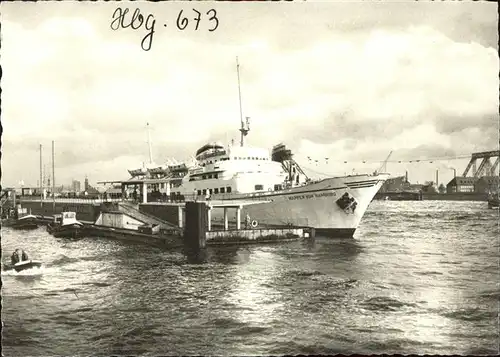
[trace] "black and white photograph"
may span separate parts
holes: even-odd
[[[500,248],[499,231],[499,67],[498,3],[486,1],[305,1],[13,1],[1,3],[1,240],[2,355],[11,356],[243,356],[417,354],[454,355],[499,355]]]

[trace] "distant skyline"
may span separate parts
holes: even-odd
[[[290,147],[306,172],[336,174],[370,172],[377,169],[392,149],[392,161],[461,156],[480,151],[497,150],[499,145],[497,4],[482,2],[308,2],[290,3],[254,3],[170,2],[155,3],[53,2],[14,2],[1,4],[2,16],[2,186],[15,186],[23,179],[26,186],[35,186],[39,177],[39,144],[43,145],[44,166],[51,166],[51,140],[56,142],[56,184],[71,184],[72,179],[83,181],[86,174],[91,182],[129,178],[127,170],[140,167],[149,161],[146,124],[150,122],[153,157],[158,166],[170,158],[189,160],[197,148],[210,141],[238,142],[240,117],[235,60],[237,55],[240,63],[243,116],[251,117],[248,144],[270,148],[281,141]],[[428,163],[388,163],[387,168],[395,177],[408,171],[411,182],[434,180],[436,169],[444,185],[453,177],[453,167],[460,176],[469,161],[465,158]],[[148,30],[110,29],[115,8],[127,6],[133,11],[138,6],[144,15],[153,14],[157,22],[150,51],[141,50],[141,42]],[[194,31],[192,7],[204,14],[213,7],[220,23],[215,31],[209,32],[206,16],[200,21],[199,30]],[[190,25],[183,32],[175,28],[175,20],[181,8]]]

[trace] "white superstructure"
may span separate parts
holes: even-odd
[[[163,182],[149,184],[159,200],[224,200],[241,201],[256,200],[258,204],[242,206],[243,214],[263,225],[293,225],[315,227],[318,234],[337,236],[352,236],[372,199],[389,175],[376,173],[370,174],[335,177],[314,181],[309,178],[295,161],[291,152],[282,144],[275,145],[270,153],[267,149],[245,145],[244,140],[250,130],[248,117],[244,122],[241,115],[241,139],[239,145],[224,145],[217,142],[205,144],[197,150],[193,164],[177,164],[164,167],[134,170],[128,170],[134,179],[159,179]],[[213,211],[212,219],[222,218],[222,212]]]
[[[192,167],[182,181],[182,194],[194,194],[204,197],[208,195],[216,199],[219,194],[236,193],[241,194],[259,192],[267,192],[279,190],[288,185],[288,176],[281,163],[272,160],[268,150],[254,147],[225,147],[219,144],[208,144],[199,149],[197,155],[198,165]]]
[[[310,179],[293,159],[290,151],[282,144],[276,145],[270,154],[266,149],[247,146],[225,146],[220,143],[210,143],[201,147],[196,153],[196,162],[189,167],[183,164],[172,165],[165,168],[147,169],[145,173],[150,180],[153,176],[165,180],[165,184],[153,184],[153,191],[159,193],[154,197],[188,201],[195,200],[226,201],[230,200],[235,202],[253,200],[259,204],[242,206],[243,213],[264,226],[283,225],[313,226],[319,234],[334,236],[352,236],[372,199],[389,175],[375,173],[369,174],[335,177],[314,181]],[[222,219],[222,213],[215,210],[212,214],[213,220]]]

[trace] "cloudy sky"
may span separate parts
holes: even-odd
[[[167,158],[187,159],[205,142],[238,140],[239,110],[235,57],[239,56],[244,116],[251,116],[251,130],[247,144],[270,148],[281,141],[291,147],[299,161],[312,172],[340,174],[374,170],[392,149],[392,161],[466,155],[478,151],[498,149],[498,97],[497,4],[480,2],[307,2],[294,3],[129,3],[130,11],[125,20],[129,23],[133,9],[139,7],[144,17],[151,13],[156,21],[151,50],[143,51],[141,41],[149,31],[144,28],[111,30],[112,13],[127,3],[66,2],[6,3],[1,4],[2,28],[2,179],[4,186],[17,185],[21,179],[27,185],[36,185],[39,174],[39,144],[43,145],[44,165],[50,170],[51,140],[56,142],[56,183],[69,183],[72,178],[83,180],[86,174],[91,182],[127,178],[127,169],[139,167],[148,159],[146,123],[150,122],[154,161],[162,165]],[[409,171],[411,182],[433,180],[437,168],[443,183],[453,176],[452,166],[461,174],[469,160],[463,159],[425,163],[388,163],[387,170],[395,175]],[[180,10],[191,19],[184,31],[176,30],[175,23]],[[219,25],[214,32],[207,31],[214,26],[205,12],[216,8]],[[195,31],[193,7],[202,13],[199,29]]]

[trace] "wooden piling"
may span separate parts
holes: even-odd
[[[206,244],[207,216],[207,207],[205,202],[186,202],[185,209],[185,215],[186,217],[184,233],[184,245],[187,251],[194,253],[205,248]]]

